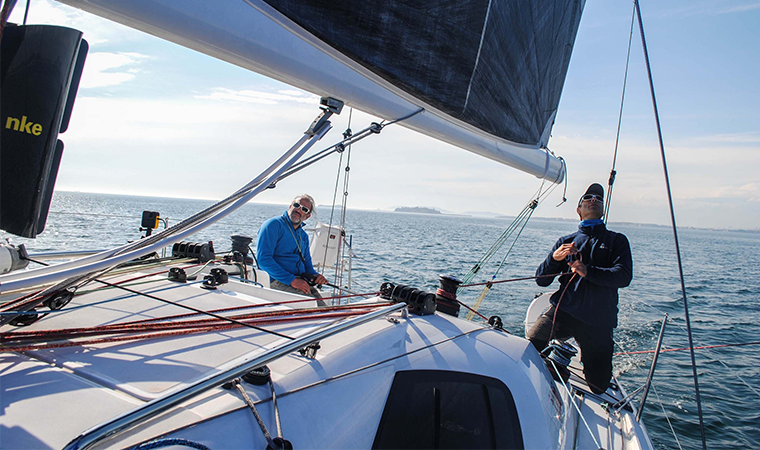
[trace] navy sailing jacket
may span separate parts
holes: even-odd
[[[589,325],[613,328],[617,327],[618,299],[618,289],[629,285],[633,276],[633,263],[629,242],[625,235],[607,230],[604,223],[593,227],[578,226],[580,231],[560,238],[554,246],[546,259],[536,270],[536,276],[570,272],[560,276],[560,289],[551,296],[551,304],[556,305],[564,290],[559,308],[579,320]],[[579,251],[581,261],[589,268],[586,278],[576,276],[568,287],[573,274],[569,270],[568,260],[558,261],[554,260],[552,255],[561,245],[573,242]],[[538,286],[549,286],[555,277],[545,277],[536,279]],[[577,259],[578,255],[572,257]]]

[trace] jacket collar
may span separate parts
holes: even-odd
[[[592,220],[583,221],[580,223],[578,228],[583,234],[592,235],[600,233],[606,231],[606,226],[600,218],[598,221]]]
[[[297,227],[293,228],[293,224],[291,220],[288,215],[288,210],[286,209],[281,216],[285,222],[287,226],[291,227],[291,229],[298,229],[304,226],[303,220]]]

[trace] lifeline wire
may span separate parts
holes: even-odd
[[[701,436],[703,450],[707,449],[701,400],[693,341],[683,271],[673,203],[666,160],[663,140],[650,63],[641,14],[640,8],[638,0],[634,0],[647,70],[652,101],[656,122],[662,161],[670,212],[680,279],[687,331],[689,343],[695,391],[695,396],[697,405]]]
[[[660,406],[664,416],[668,424],[677,444],[679,449],[683,450],[675,430],[672,424],[669,416],[660,397],[655,385],[654,380],[652,380],[651,387],[657,397],[657,401]],[[613,340],[614,344],[618,346],[622,351],[622,355],[628,358],[630,364],[636,367],[636,362],[617,341]]]
[[[714,360],[718,362],[726,368],[731,373],[743,384],[756,395],[760,398],[760,392],[754,388],[745,380],[733,370],[724,362],[720,359],[716,357],[711,355]],[[641,303],[644,305],[653,310],[659,314],[666,314],[654,306],[650,304],[646,303]],[[680,330],[686,331],[685,327],[677,323],[672,323],[678,327],[682,329]],[[711,350],[710,346],[702,346],[709,354]]]

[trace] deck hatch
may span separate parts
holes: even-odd
[[[511,393],[503,382],[494,378],[460,372],[422,370],[397,372],[393,381],[373,445],[374,449],[442,448],[453,449],[494,448],[523,449],[524,445],[517,410]]]

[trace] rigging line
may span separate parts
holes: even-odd
[[[273,440],[255,406],[255,405],[248,395],[244,388],[241,385],[239,379],[235,379],[233,382],[234,387],[238,390],[247,406],[249,407],[253,414],[268,444],[268,448],[276,449],[280,447]]]
[[[473,316],[473,315],[477,315],[481,318],[488,322],[488,318],[486,317],[482,314],[477,311],[477,310],[470,307],[461,301],[455,298],[453,299],[462,306],[463,306],[470,311],[466,319],[471,321]]]
[[[628,46],[623,85],[620,106],[615,145],[612,166],[608,182],[607,200],[605,200],[604,219],[605,224],[607,223],[609,211],[615,179],[617,173],[615,169],[619,146],[619,140],[622,122],[622,118],[629,66],[632,43],[632,39],[634,28],[634,23],[636,7],[634,4],[632,12]]]
[[[72,339],[85,336],[94,336],[108,334],[118,334],[165,330],[172,329],[215,327],[220,325],[220,319],[210,318],[190,320],[175,320],[185,319],[196,314],[162,318],[88,327],[39,330],[0,333],[0,342],[6,343],[11,342],[36,341],[43,339]],[[333,306],[317,308],[308,308],[247,313],[230,316],[231,319],[244,320],[254,323],[287,322],[302,320],[315,320],[342,314],[357,314],[361,311],[390,305],[390,303],[376,303]]]
[[[283,174],[272,183],[274,185],[280,181],[300,171],[338,151],[341,145],[345,145],[346,142],[352,143],[357,142],[367,137],[377,134],[374,130],[375,129],[374,125],[361,131],[355,135],[323,150],[316,154],[295,165],[288,171]]]
[[[555,206],[558,207],[567,202],[567,199],[566,194],[567,196],[568,179],[567,166],[565,161],[563,157],[558,157],[561,163],[561,168],[564,172],[564,187],[562,201],[558,204]],[[552,189],[551,192],[557,186],[555,185]]]
[[[736,373],[733,374],[748,388],[759,397],[760,397],[760,392],[751,386],[749,383]],[[717,361],[727,369],[732,372],[732,369],[728,366],[721,360],[717,358],[712,358]]]
[[[24,17],[23,21],[23,25],[26,25],[27,23],[28,14],[31,0],[27,0],[26,6],[25,9]]]
[[[105,333],[122,330],[137,329],[141,327],[160,326],[168,325],[174,327],[213,323],[217,319],[183,320],[202,314],[196,313],[189,313],[138,320],[114,324],[75,328],[19,331],[0,333],[0,341],[15,341],[41,338],[51,336]],[[275,311],[267,311],[260,313],[248,313],[231,317],[238,320],[269,318],[290,315],[294,316],[308,314],[319,317],[317,313],[336,311],[348,311],[366,309],[382,306],[388,306],[388,303],[377,303],[345,305],[316,308],[306,308]],[[257,304],[209,310],[213,313],[233,312],[261,307],[279,306],[273,303],[271,304]],[[126,298],[110,299],[92,304],[105,303]],[[312,301],[308,300],[287,301],[279,304]]]
[[[403,121],[408,119],[412,117],[425,111],[425,108],[420,107],[419,109],[407,115],[397,119],[395,119],[386,123],[382,124],[380,124],[382,130],[385,126],[396,124],[395,123]]]
[[[341,252],[337,257],[334,274],[336,283],[343,286],[344,274],[344,268],[343,261],[345,261],[346,249],[347,244],[345,232],[346,228],[346,219],[349,190],[349,183],[351,166],[350,166],[352,146],[350,142],[347,149],[346,162],[344,172],[343,195],[341,205],[341,235],[338,242]],[[344,137],[350,137],[352,133],[351,128],[353,108],[349,109],[349,116],[347,129],[344,133]],[[348,272],[349,284],[351,277],[351,265],[349,264]],[[335,286],[337,289],[342,291],[340,287]]]
[[[672,425],[669,415],[665,409],[664,404],[657,390],[653,379],[651,382],[651,387],[657,397],[657,401],[670,428],[672,434],[675,439],[678,446],[680,450],[683,450],[675,430]],[[626,357],[630,365],[636,366],[636,362],[626,350],[620,344],[620,343],[613,339],[614,346],[615,345],[622,350],[622,355]]]
[[[49,349],[113,343],[118,342],[174,337],[202,333],[220,332],[227,330],[233,330],[239,325],[235,324],[207,324],[198,326],[181,328],[173,331],[149,331],[150,334],[119,336],[79,341],[66,340],[60,343],[50,343],[44,344],[34,343],[17,346],[3,344],[0,348],[1,352],[14,352],[35,351]],[[301,321],[334,319],[338,322],[348,317],[371,313],[376,311],[365,312],[354,309],[350,311],[319,314],[312,317],[307,316],[291,317],[276,317],[263,320],[256,320],[256,323],[273,325]]]
[[[666,411],[663,403],[654,383],[651,386],[658,400],[658,402],[661,407],[664,416],[674,437],[679,448],[679,450],[684,450],[677,435],[670,418]]]
[[[467,283],[472,280],[483,267],[483,266],[499,249],[509,237],[516,228],[519,222],[527,213],[532,203],[527,205],[513,221],[502,233],[485,253],[467,273],[463,278],[463,283]]]
[[[414,112],[402,117],[386,123],[375,123],[352,136],[332,146],[327,148],[299,163],[294,165],[291,169],[275,180],[272,184],[275,184],[281,180],[303,169],[333,153],[339,150],[336,148],[340,145],[351,144],[359,141],[371,135],[380,133],[385,127],[405,120],[424,111],[423,107]]]
[[[530,280],[535,279],[549,277],[554,277],[571,274],[569,272],[562,272],[560,273],[543,275],[526,277],[517,278],[494,281],[491,281],[479,283],[475,283],[464,285],[460,285],[460,288],[465,288],[469,287],[480,286],[488,284],[497,284],[518,281]]]
[[[641,14],[639,0],[634,0],[635,7],[637,15],[641,40],[645,58],[650,89],[657,129],[666,187],[667,192],[679,272],[681,288],[689,345],[692,349],[690,352],[696,401],[698,410],[701,437],[703,450],[707,449],[704,423],[699,386],[697,369],[689,312],[681,257],[671,190],[666,160],[661,126],[654,87],[652,74]]]
[[[508,257],[519,239],[520,236],[536,208],[531,208],[529,213],[525,216],[520,229],[511,244],[493,275],[491,280],[495,279],[501,269],[505,264]],[[473,312],[477,312],[487,294],[490,290],[492,285],[486,285],[483,290],[482,294],[478,298],[473,306],[473,311],[466,316],[466,320],[472,320],[473,316]],[[536,205],[537,207],[538,202],[534,200],[531,204],[531,206]]]
[[[258,327],[233,319],[186,305],[175,302],[155,296],[151,294],[141,292],[101,280],[95,279],[94,281],[124,290],[134,294],[143,296],[182,308],[190,310],[200,314],[211,316],[221,320],[226,321],[243,326],[291,340],[294,340],[295,338],[270,330]]]
[[[2,33],[5,28],[7,21],[8,17],[15,6],[15,0],[6,0],[3,4],[0,13],[0,38],[2,37]]]
[[[328,244],[329,242],[329,235],[332,231],[332,226],[334,215],[336,203],[337,195],[338,188],[341,176],[341,172],[343,157],[343,151],[339,151],[340,154],[333,197],[330,218],[328,226]],[[325,246],[322,264],[322,273],[325,273],[327,255],[329,249],[329,245],[325,245]],[[337,267],[337,261],[336,264]]]
[[[344,177],[344,187],[343,196],[341,226],[345,228],[346,210],[347,206],[348,194],[349,179],[350,171],[350,163],[352,146],[350,142],[347,151],[347,159]],[[346,132],[350,138],[351,132],[351,127],[353,108],[351,108],[349,112],[348,127]]]
[[[756,345],[760,345],[760,341],[755,341],[753,342],[736,343],[726,344],[722,344],[699,346],[694,347],[694,349],[710,349],[728,347],[734,347]],[[660,353],[691,350],[689,347],[682,347],[678,348],[665,348],[660,350]],[[627,354],[633,355],[636,354],[648,354],[657,352],[655,350],[643,350],[639,351],[624,352]],[[614,355],[619,355],[623,353],[617,353]]]
[[[560,376],[560,381],[562,385],[565,389],[568,396],[568,400],[570,401],[577,411],[579,416],[584,424],[596,446],[598,449],[602,449],[601,445],[600,445],[592,431],[581,410],[579,406],[576,404],[574,396],[563,379]],[[557,367],[553,360],[548,359],[551,363],[556,373],[559,374],[560,372]]]
[[[706,349],[708,354],[716,361],[723,365],[727,369],[729,369],[737,379],[754,393],[760,397],[760,393],[747,382],[734,370],[727,366],[725,362],[715,356],[711,351],[711,349]],[[665,314],[665,312],[660,310],[652,305],[645,302],[641,303],[659,314]],[[678,323],[671,321],[672,325],[679,327],[682,331],[686,331],[685,327]]]

